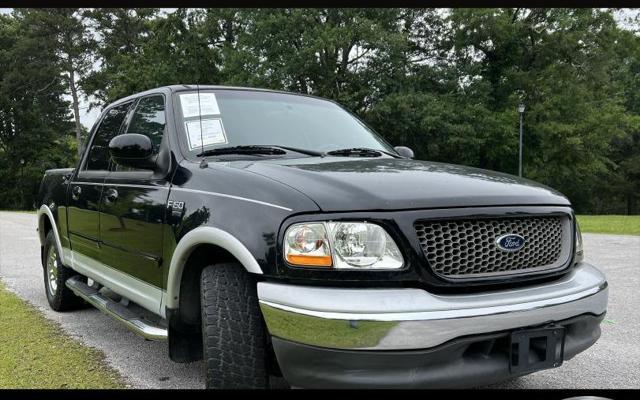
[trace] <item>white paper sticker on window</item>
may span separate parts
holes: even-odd
[[[216,98],[215,93],[198,93],[180,94],[180,101],[182,108],[183,117],[186,118],[208,115],[220,115],[220,112]]]
[[[228,143],[222,123],[221,118],[208,118],[200,120],[198,119],[185,122],[185,127],[188,137],[190,150],[191,150],[205,146]],[[202,127],[202,135],[201,132],[201,125]]]

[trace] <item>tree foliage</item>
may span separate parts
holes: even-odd
[[[67,92],[71,97],[71,102],[75,126],[76,143],[81,144],[77,146],[78,157],[82,154],[83,130],[80,120],[80,87],[78,78],[82,79],[90,69],[92,61],[91,52],[96,42],[85,26],[86,12],[71,8],[58,8],[56,9],[43,9],[19,10],[18,14],[22,19],[22,23],[30,27],[29,35],[40,40],[49,41],[55,50],[55,62],[62,70],[67,86]]]
[[[28,11],[22,10],[13,17],[0,15],[0,186],[0,208],[30,208],[44,170],[67,165],[75,158],[75,146],[73,142],[69,103],[61,99],[66,87],[61,66],[56,61],[56,48],[53,40],[45,40],[36,33]]]
[[[441,9],[180,9],[170,12],[147,8],[74,10],[35,16],[35,10],[20,11],[1,19],[0,76],[0,123],[3,127],[0,145],[7,147],[18,129],[5,121],[23,102],[47,97],[42,109],[31,107],[18,113],[33,113],[29,123],[50,122],[44,131],[20,128],[30,144],[43,134],[59,142],[58,149],[67,149],[75,142],[69,135],[69,113],[60,95],[66,91],[60,75],[70,75],[60,54],[81,54],[90,39],[94,67],[77,67],[80,87],[102,105],[124,96],[158,86],[180,83],[199,83],[265,87],[306,93],[334,99],[363,119],[393,144],[412,146],[418,158],[476,166],[511,173],[518,171],[518,103],[524,103],[524,176],[549,185],[567,194],[579,212],[638,213],[640,186],[640,36],[637,21],[622,29],[612,10],[543,8]],[[47,37],[32,41],[45,25],[67,27],[78,39],[65,42]],[[18,99],[12,89],[17,85],[12,74],[36,88]],[[15,164],[15,157],[0,152],[0,163]],[[38,146],[31,146],[32,156],[48,159]],[[37,68],[48,56],[61,61]],[[27,57],[29,47],[42,47],[38,54]],[[75,23],[68,16],[87,18],[82,24]],[[60,166],[71,165],[71,161],[62,157]],[[20,56],[24,64],[10,63]],[[0,197],[0,205],[11,205]],[[27,151],[13,146],[10,151]]]

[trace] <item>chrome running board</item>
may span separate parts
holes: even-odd
[[[113,300],[99,292],[96,288],[92,287],[81,281],[79,276],[70,277],[66,282],[66,286],[74,292],[74,293],[105,314],[124,324],[128,329],[142,337],[149,340],[167,340],[168,336],[168,330],[151,322],[146,320],[141,316],[122,304]]]

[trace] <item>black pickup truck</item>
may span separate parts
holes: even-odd
[[[604,274],[583,260],[582,237],[568,198],[547,187],[506,174],[455,165],[415,160],[410,148],[393,147],[338,104],[318,97],[268,90],[214,86],[173,85],[129,96],[107,106],[90,132],[88,145],[76,168],[46,171],[39,192],[39,229],[46,294],[52,308],[62,312],[90,303],[148,340],[167,340],[170,358],[177,363],[204,359],[207,388],[264,388],[283,379],[294,388],[373,388],[474,387],[557,366],[597,342],[609,292]]]

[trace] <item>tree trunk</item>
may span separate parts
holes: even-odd
[[[75,71],[71,70],[69,72],[69,82],[72,98],[75,123],[75,129],[77,144],[78,157],[81,157],[83,151],[82,138],[81,136],[82,132],[80,120],[79,107],[77,88],[75,84]]]

